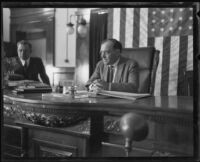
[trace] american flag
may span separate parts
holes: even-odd
[[[188,70],[193,70],[193,8],[113,8],[109,9],[108,24],[108,38],[112,37],[120,41],[125,48],[140,47],[153,46],[160,51],[160,58],[158,67],[156,75],[154,96],[165,95],[181,95],[184,88],[184,72]]]

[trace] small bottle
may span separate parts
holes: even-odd
[[[60,83],[59,81],[59,84],[57,88],[57,92],[59,93],[63,93],[63,87]]]

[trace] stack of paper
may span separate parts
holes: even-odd
[[[135,99],[146,97],[151,96],[150,94],[146,93],[147,94],[141,93],[131,93],[125,92],[113,91],[109,91],[101,90],[96,93],[100,95],[101,95],[114,97],[127,99],[132,100],[137,100]]]
[[[15,87],[13,91],[11,92],[18,93],[43,93],[52,92],[52,88],[48,85],[37,81],[27,80],[23,80],[19,81],[11,81],[10,80],[9,85]]]
[[[52,92],[52,89],[50,87],[46,88],[39,88],[27,87],[25,88],[16,88],[13,90],[11,91],[14,93],[20,94],[21,93],[47,93]]]

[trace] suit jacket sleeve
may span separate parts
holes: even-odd
[[[50,85],[49,77],[47,76],[45,68],[43,63],[41,59],[38,60],[40,60],[39,63],[40,67],[39,74],[43,82],[49,85]]]
[[[95,69],[92,75],[88,81],[87,82],[85,86],[88,87],[89,87],[89,86],[94,80],[99,79],[101,78],[100,73],[100,60],[97,64]]]
[[[110,90],[113,91],[118,91],[129,92],[136,93],[138,92],[139,82],[139,77],[138,66],[136,62],[135,61],[131,61],[131,62],[126,63],[124,66],[123,72],[121,77],[121,81],[116,83],[111,83]]]

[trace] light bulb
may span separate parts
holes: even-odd
[[[74,30],[73,25],[71,22],[66,25],[66,27],[67,25],[66,30],[68,34],[73,34]]]
[[[74,28],[72,27],[67,27],[67,29],[66,29],[68,34],[73,34],[74,30]]]
[[[78,30],[77,28],[79,34],[81,37],[85,37],[87,34],[87,29],[86,25],[79,24],[81,25],[78,26]]]

